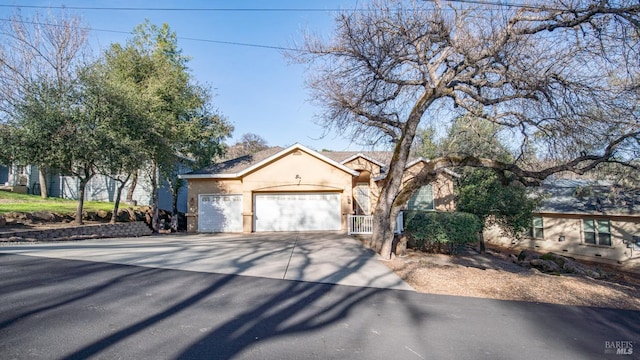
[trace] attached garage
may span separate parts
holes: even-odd
[[[319,193],[286,193],[254,194],[254,228],[256,232],[267,231],[338,231],[342,229],[341,216],[341,200],[340,193],[330,192],[323,192]]]
[[[198,228],[200,232],[242,232],[243,228],[242,209],[242,195],[207,195],[203,194],[199,195],[198,212]]]

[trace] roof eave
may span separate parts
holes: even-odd
[[[177,176],[180,179],[228,179],[240,177],[239,176],[238,174],[182,174]]]
[[[361,157],[368,161],[377,165],[381,167],[385,167],[385,164],[362,153],[357,153],[344,160],[339,163],[344,164],[351,161],[356,159],[359,157]]]
[[[301,150],[315,157],[348,173],[353,176],[358,176],[361,172],[356,171],[321,154],[298,143],[295,144],[276,153],[242,170],[236,173],[230,174],[187,174],[179,175],[179,179],[222,179],[239,178],[273,161],[287,153],[296,150]]]

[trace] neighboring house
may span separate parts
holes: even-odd
[[[0,166],[0,186],[5,186],[21,192],[39,195],[40,189],[38,167],[34,165],[21,166],[13,164],[8,166]],[[118,182],[105,175],[98,174],[88,182],[85,191],[85,201],[106,201],[111,202],[115,201]],[[57,173],[47,174],[48,196],[76,200],[79,192],[79,178],[72,176],[67,176]],[[152,190],[150,177],[147,171],[141,170],[137,184],[133,194],[133,200],[139,205],[152,205]],[[159,190],[159,208],[168,211],[172,211],[172,197],[167,183],[163,182]],[[183,213],[187,212],[187,189],[186,184],[180,188],[178,195],[178,211]],[[122,191],[121,200],[123,203],[129,189],[131,182]],[[184,171],[189,171],[185,167]]]
[[[490,228],[484,233],[486,242],[491,243],[554,252],[577,258],[595,261],[604,259],[616,261],[620,263],[629,262],[640,264],[640,192],[622,189],[606,182],[598,181],[563,179],[548,180],[539,188],[545,198],[535,213],[532,225],[528,235],[519,240],[502,236],[497,228]]]
[[[9,170],[10,170],[8,166],[0,165],[0,185],[5,186],[9,186]]]
[[[38,183],[38,171],[36,166],[30,165],[20,165],[13,163],[9,165],[0,165],[0,186],[7,188],[10,190],[15,192],[28,193],[33,186]]]
[[[346,231],[349,215],[355,214],[370,215],[377,203],[379,190],[378,184],[386,175],[386,169],[391,156],[391,152],[317,152],[302,145],[296,144],[287,148],[275,147],[227,161],[180,176],[188,181],[188,199],[187,228],[189,232],[252,232],[275,231]],[[452,174],[441,174],[437,181],[420,189],[409,202],[410,209],[435,210],[454,210]],[[427,159],[415,159],[408,164],[406,174],[417,172],[425,165]]]
[[[87,184],[85,190],[85,200],[92,201],[101,201],[114,202],[117,194],[117,188],[120,184],[109,176],[98,174],[93,177]],[[77,200],[79,189],[79,178],[72,176],[63,176],[58,174],[51,176],[48,187],[50,196]],[[133,193],[133,199],[137,205],[152,205],[152,184],[148,171],[140,170],[138,181]],[[163,210],[172,211],[172,196],[167,183],[163,181],[158,191],[158,207]],[[187,189],[186,184],[180,188],[178,195],[178,211],[184,213],[187,211]],[[128,183],[124,188],[121,194],[121,202],[124,202],[131,185],[131,178]]]

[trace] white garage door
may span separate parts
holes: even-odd
[[[242,232],[242,195],[199,195],[198,228],[198,232]]]
[[[339,193],[287,193],[285,194],[257,194],[254,199],[255,231],[309,231],[332,230],[341,230],[341,210]]]

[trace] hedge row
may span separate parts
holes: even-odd
[[[458,212],[432,212],[410,211],[405,213],[405,232],[409,237],[411,245],[419,250],[430,252],[452,254],[457,254],[464,248],[466,244],[474,242],[478,240],[478,234],[481,229],[481,223],[477,216],[468,213]]]

